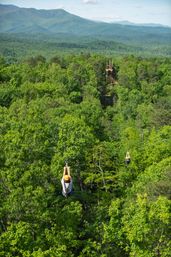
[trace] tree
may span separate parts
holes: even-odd
[[[170,221],[170,210],[169,212],[171,202],[164,197],[159,197],[155,202],[151,203],[149,202],[146,194],[142,195],[138,195],[135,203],[131,203],[124,209],[123,222],[123,230],[129,242],[130,256],[135,256],[135,255],[144,257],[147,256],[155,257],[156,256],[161,256],[163,257],[170,256],[169,250],[171,241],[170,240],[169,229],[168,225]]]

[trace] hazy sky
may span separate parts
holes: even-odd
[[[140,23],[158,23],[171,26],[171,0],[0,0],[0,3],[5,4],[13,4],[22,7],[31,7],[39,9],[53,9],[62,8],[69,12],[89,19],[106,21],[108,22],[126,20],[133,22]]]

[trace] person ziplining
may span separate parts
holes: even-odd
[[[128,165],[131,161],[130,153],[127,151],[125,159],[125,164],[127,164]]]
[[[62,192],[63,196],[67,197],[68,196],[72,193],[72,178],[70,174],[70,168],[66,162],[66,165],[64,167],[63,176],[61,180],[62,188]]]

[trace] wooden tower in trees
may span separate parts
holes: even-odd
[[[112,61],[109,61],[107,65],[106,66],[106,79],[108,84],[112,83],[113,85],[115,77],[115,72]]]
[[[106,65],[105,71],[106,75],[106,82],[103,89],[103,94],[101,96],[101,104],[102,104],[104,108],[108,106],[112,106],[115,101],[115,97],[113,88],[114,88],[115,81],[116,77],[116,71],[113,65],[113,62],[111,61],[109,61]]]

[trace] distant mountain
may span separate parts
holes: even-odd
[[[135,41],[144,42],[171,42],[171,28],[167,27],[157,26],[137,26],[134,24],[126,24],[126,22],[122,24],[113,23],[97,22],[85,19],[75,15],[69,13],[62,9],[50,10],[39,10],[31,8],[20,8],[16,6],[10,5],[0,5],[0,33],[17,33],[42,34],[42,33],[54,35],[58,34],[82,36],[89,36],[101,39],[108,40],[114,40],[118,42],[131,42]]]
[[[125,20],[121,21],[116,21],[118,22],[114,21],[110,23],[117,24],[125,25],[138,26],[142,26],[145,27],[143,26],[148,27],[163,27],[168,28],[170,27],[165,25],[154,23],[135,23]]]
[[[36,33],[40,33],[44,32],[51,33],[59,33],[82,34],[90,34],[94,32],[96,28],[99,28],[99,23],[84,19],[78,16],[69,13],[62,9],[50,10],[39,10],[31,8],[21,8],[11,5],[0,5],[0,32],[21,33],[25,33],[29,32]]]

